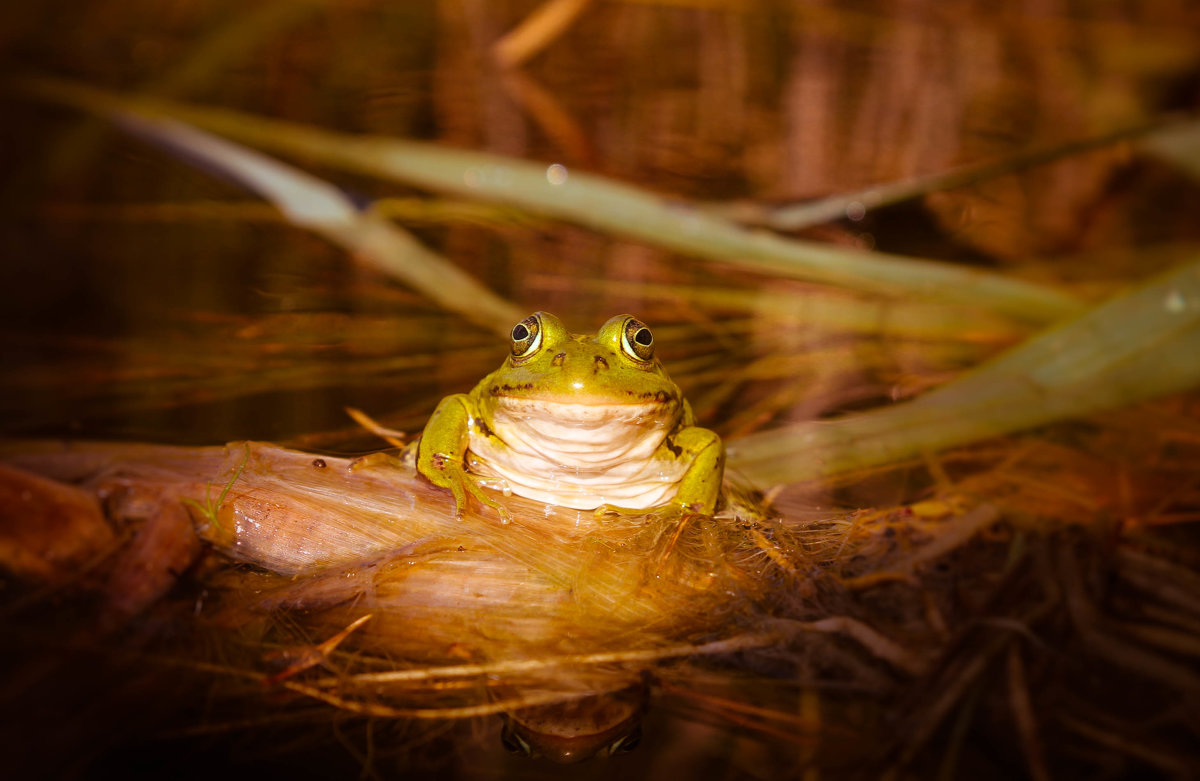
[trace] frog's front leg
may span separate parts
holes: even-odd
[[[486,495],[468,474],[464,465],[472,422],[472,402],[468,394],[456,394],[444,398],[436,408],[417,444],[417,470],[435,485],[450,490],[454,498],[457,517],[461,517],[467,506],[468,493],[485,505],[496,509],[506,521],[507,513],[498,503]]]
[[[686,427],[663,445],[657,457],[665,459],[686,460],[689,465],[679,483],[675,497],[667,505],[672,511],[686,515],[714,515],[721,494],[725,459],[724,446],[718,435],[709,430],[697,427]],[[656,508],[631,508],[608,504],[604,504],[594,510],[597,517],[647,514]]]
[[[722,486],[725,462],[724,444],[714,431],[698,427],[687,427],[674,436],[674,448],[681,451],[692,461],[680,482],[673,504],[684,511],[712,516],[715,512]]]

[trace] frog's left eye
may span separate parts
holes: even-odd
[[[512,341],[511,345],[512,355],[517,358],[523,358],[535,353],[540,346],[542,340],[540,322],[536,316],[530,316],[512,328],[511,337]]]
[[[645,362],[650,362],[654,358],[653,343],[653,335],[649,328],[636,319],[631,318],[626,321],[622,335],[621,345],[626,354],[638,361]]]
[[[631,730],[627,735],[619,738],[609,745],[607,750],[610,755],[613,755],[630,752],[637,748],[641,740],[641,729],[640,725]]]

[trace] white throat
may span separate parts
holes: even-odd
[[[642,404],[576,404],[504,397],[498,400],[490,427],[495,438],[482,435],[473,424],[470,436],[470,471],[484,477],[501,478],[514,493],[525,497],[575,509],[591,509],[607,504],[642,510],[664,504],[674,496],[686,466],[678,460],[655,457],[662,443],[678,422],[676,416],[664,415],[664,406],[659,401]]]

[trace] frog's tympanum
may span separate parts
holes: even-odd
[[[552,315],[540,311],[517,324],[511,332],[511,355],[469,393],[445,397],[430,419],[416,448],[419,473],[453,493],[459,512],[464,510],[468,493],[491,508],[499,505],[480,488],[481,482],[527,498],[574,509],[605,508],[643,510],[671,504],[680,510],[711,515],[716,507],[723,478],[724,448],[716,433],[695,426],[692,411],[655,356],[651,330],[631,315],[610,318],[595,335],[573,335]]]

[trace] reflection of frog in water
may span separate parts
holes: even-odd
[[[640,721],[645,708],[646,688],[641,682],[618,692],[584,697],[563,703],[525,708],[506,714],[501,739],[505,748],[512,753],[541,758],[564,764],[578,762],[594,756],[609,756],[632,751],[639,744],[641,733]]]
[[[429,421],[417,446],[417,467],[427,479],[453,492],[459,512],[464,510],[468,493],[491,508],[498,504],[478,487],[481,481],[527,498],[574,509],[612,508],[643,510],[671,504],[681,510],[711,515],[716,507],[723,477],[724,449],[716,433],[695,426],[691,409],[654,355],[652,334],[646,326],[628,314],[613,317],[593,336],[570,334],[556,317],[540,311],[513,327],[510,357],[470,392],[444,398]]]

